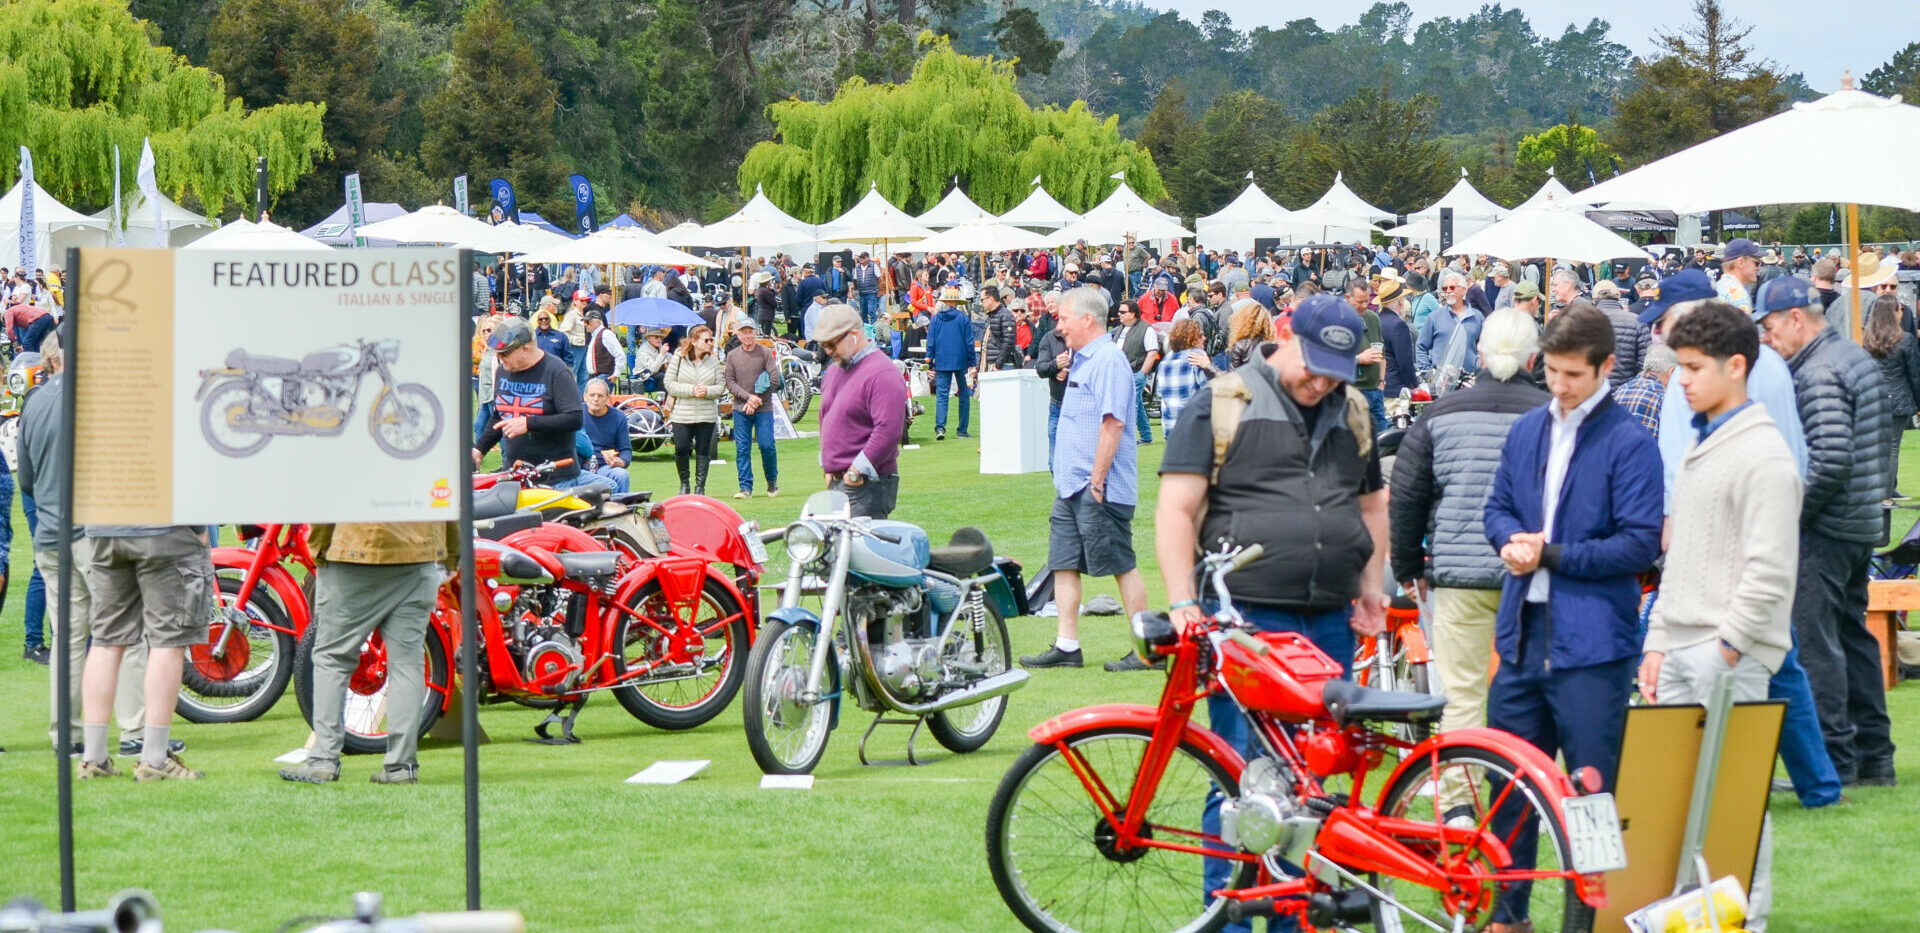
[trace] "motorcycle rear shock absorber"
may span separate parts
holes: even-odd
[[[568,635],[576,639],[582,637],[585,631],[588,595],[584,593],[569,593],[567,597],[566,615],[564,629]]]

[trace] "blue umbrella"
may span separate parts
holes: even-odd
[[[613,324],[650,328],[700,325],[705,320],[697,313],[676,301],[655,297],[637,297],[620,302],[613,310]]]

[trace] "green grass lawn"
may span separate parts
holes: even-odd
[[[700,730],[672,735],[641,726],[608,697],[591,701],[579,724],[582,745],[557,749],[525,742],[540,714],[509,705],[484,708],[481,720],[494,741],[481,751],[485,906],[521,910],[540,931],[719,930],[1005,931],[1018,928],[989,882],[982,839],[986,806],[1001,774],[1027,742],[1023,730],[1058,712],[1102,701],[1153,702],[1163,681],[1156,675],[1106,675],[1097,664],[1126,650],[1120,619],[1091,619],[1083,630],[1088,669],[1042,672],[1016,695],[996,740],[974,756],[950,757],[925,735],[919,747],[935,760],[925,768],[861,767],[854,754],[866,717],[845,716],[810,792],[760,791],[736,705]],[[390,913],[455,909],[463,904],[460,747],[426,741],[419,787],[378,788],[365,783],[377,760],[348,759],[342,783],[321,787],[284,784],[271,758],[302,744],[308,732],[290,696],[257,722],[227,726],[176,725],[189,763],[210,775],[198,784],[140,788],[128,780],[75,785],[80,906],[98,906],[120,887],[141,886],[155,892],[173,930],[218,928],[265,933],[295,915],[343,911],[356,890],[382,891]],[[1852,790],[1853,804],[1805,813],[1788,797],[1773,797],[1777,828],[1775,932],[1912,930],[1920,913],[1920,886],[1904,857],[1920,823],[1920,771],[1914,760],[1920,686],[1892,693],[1902,788]],[[0,622],[0,802],[0,899],[17,892],[57,900],[54,759],[45,746],[46,669],[17,658],[28,546],[16,509],[12,597]],[[939,541],[959,525],[976,525],[1032,571],[1044,562],[1049,476],[980,476],[978,441],[952,438],[902,453],[899,517],[923,524]],[[806,494],[821,487],[815,441],[782,442],[783,496],[732,503],[765,524],[790,522]],[[710,768],[674,788],[627,786],[622,779],[662,759],[711,759]],[[1146,483],[1135,536],[1156,603],[1162,590],[1150,549],[1154,483]],[[673,492],[671,455],[663,450],[637,465],[635,488]],[[1052,636],[1053,621],[1027,618],[1010,622],[1016,652],[1037,652]],[[900,753],[906,729],[890,727],[874,740],[881,755]],[[714,465],[710,491],[727,497],[734,489],[730,465]],[[1905,490],[1920,490],[1920,458],[1908,451]],[[1140,448],[1142,473],[1151,476],[1162,446]],[[931,438],[931,414],[915,425],[915,437]],[[1109,580],[1088,591],[1115,593]]]

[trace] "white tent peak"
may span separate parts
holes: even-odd
[[[912,218],[882,195],[874,184],[857,203],[835,219],[819,226],[819,235],[825,239],[860,235],[860,228],[883,222],[897,224],[902,221],[912,223]]]
[[[930,228],[947,228],[984,218],[992,219],[991,215],[970,199],[956,184],[941,201],[917,218],[918,222]]]
[[[1288,237],[1298,232],[1288,225],[1291,212],[1267,195],[1255,182],[1249,181],[1248,186],[1235,199],[1213,214],[1197,218],[1194,228],[1199,241],[1211,247],[1251,250],[1255,240],[1265,237]]]
[[[1079,215],[1066,208],[1051,196],[1042,185],[1036,184],[1028,196],[1019,204],[1001,216],[1000,222],[1008,225],[1054,229],[1065,226],[1079,219]]]
[[[1395,219],[1394,214],[1372,205],[1362,199],[1343,183],[1342,173],[1337,171],[1335,179],[1328,190],[1307,209],[1326,208],[1335,213],[1341,213],[1369,221]]]

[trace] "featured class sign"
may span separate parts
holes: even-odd
[[[464,446],[459,415],[464,369],[458,251],[410,248],[358,250],[315,261],[286,253],[81,249],[77,318],[75,499],[77,520],[84,523],[203,524],[250,522],[445,521],[457,518],[457,468]]]

